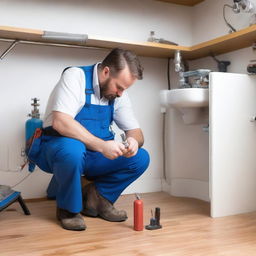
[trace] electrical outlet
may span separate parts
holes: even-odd
[[[24,148],[19,146],[15,143],[14,145],[7,147],[1,146],[0,149],[0,171],[7,172],[20,172],[21,170],[21,166],[24,164],[25,160],[25,150]]]
[[[166,113],[166,108],[165,107],[161,107],[160,109],[160,113]]]
[[[250,120],[251,122],[255,122],[256,120],[256,116],[254,116],[250,118]]]
[[[20,165],[23,160],[21,159],[23,159],[20,155],[20,147],[19,147],[16,145],[11,145],[13,146],[9,146],[8,151],[8,171],[11,172],[16,172],[20,171]]]
[[[21,148],[21,152],[20,155],[21,157],[25,157],[26,156],[25,149],[26,148]]]

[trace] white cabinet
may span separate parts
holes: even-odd
[[[211,216],[216,217],[237,214],[256,210],[256,123],[249,120],[256,115],[256,77],[243,74],[238,74],[214,72],[210,74],[209,107],[209,125],[210,129],[209,134],[209,190],[211,205]]]

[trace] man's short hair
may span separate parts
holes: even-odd
[[[101,67],[102,69],[107,66],[110,70],[110,74],[115,77],[116,76],[117,76],[120,71],[124,69],[127,65],[132,75],[140,81],[143,77],[143,67],[142,67],[138,58],[135,53],[131,51],[118,48],[114,48],[105,58],[101,63]]]

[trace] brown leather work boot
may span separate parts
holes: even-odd
[[[84,220],[80,213],[72,213],[64,209],[58,208],[57,209],[56,214],[57,218],[61,223],[61,225],[64,229],[76,231],[81,231],[86,229],[85,221]]]
[[[96,189],[94,184],[90,183],[83,188],[83,209],[81,213],[84,215],[92,217],[96,217],[98,216],[108,221],[114,222],[118,222],[125,221],[127,218],[127,213],[123,210],[119,210],[115,209],[115,208],[112,203],[111,203],[106,199],[100,195]]]

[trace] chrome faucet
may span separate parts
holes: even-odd
[[[189,87],[189,86],[186,81],[187,79],[186,80],[183,74],[184,74],[184,66],[182,62],[182,58],[180,50],[177,50],[176,49],[174,58],[175,70],[178,74],[179,72],[180,80],[179,78],[180,87],[184,88],[185,87]]]
[[[179,50],[176,50],[174,58],[175,70],[175,71],[179,73],[180,79],[179,78],[180,87],[183,88],[205,87],[208,87],[208,82],[209,84],[208,77],[208,76],[211,71],[212,70],[206,69],[200,69],[193,71],[188,71],[184,72],[184,67],[182,63],[182,59],[181,54]],[[194,82],[192,84],[190,83],[188,78],[189,78],[192,77],[194,78]]]
[[[184,70],[182,63],[182,59],[181,55],[180,50],[176,50],[175,53],[174,59],[175,69],[176,72],[183,72]]]

